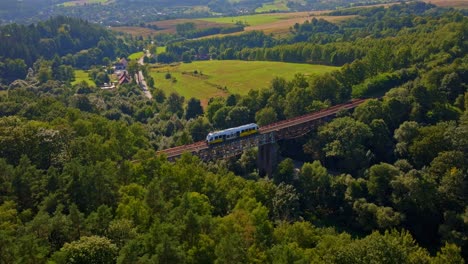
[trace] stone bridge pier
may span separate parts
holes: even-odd
[[[257,166],[259,171],[259,175],[262,177],[265,175],[272,179],[274,170],[275,170],[278,163],[278,152],[279,148],[277,144],[278,143],[267,143],[269,144],[262,145],[258,147]]]

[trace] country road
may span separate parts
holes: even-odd
[[[143,91],[143,92],[147,98],[151,99],[153,98],[151,93],[148,89],[148,87],[143,75],[142,71],[140,70],[135,75],[136,80],[139,85]],[[141,57],[138,61],[138,62],[140,65],[144,65],[144,57],[146,56],[146,52],[145,51],[145,55]]]

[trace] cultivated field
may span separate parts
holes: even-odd
[[[169,66],[156,67],[151,70],[151,75],[155,81],[155,86],[164,90],[166,94],[176,92],[182,95],[187,99],[194,97],[200,99],[205,107],[210,97],[223,96],[230,94],[247,94],[250,89],[261,89],[269,86],[271,79],[277,76],[285,78],[289,80],[297,73],[303,73],[307,75],[317,75],[339,69],[335,67],[316,65],[275,62],[255,61],[239,61],[235,60],[227,61],[215,61],[200,61]],[[171,78],[166,79],[166,73],[171,73]]]
[[[356,16],[329,16],[321,15],[317,16],[309,14],[310,15],[299,16],[276,21],[271,23],[264,24],[253,26],[246,27],[244,31],[252,31],[256,30],[265,32],[266,34],[283,35],[288,33],[291,27],[293,27],[296,23],[303,24],[306,20],[310,21],[314,18],[319,19],[323,19],[333,23],[338,23],[341,21],[349,19]]]
[[[203,18],[204,20],[221,23],[236,23],[238,20],[250,26],[245,27],[245,31],[252,31],[257,30],[262,31],[268,34],[273,33],[271,34],[280,35],[287,34],[292,26],[297,23],[301,24],[308,20],[312,20],[313,18],[320,19],[324,19],[333,23],[338,23],[341,21],[351,18],[355,16],[328,16],[324,14],[330,11],[314,11],[310,12],[279,13],[258,14],[254,15],[233,17],[205,18]],[[232,34],[240,34],[238,32]]]
[[[149,28],[139,27],[133,27],[123,26],[121,27],[111,27],[110,29],[117,32],[120,32],[128,34],[135,36],[141,36],[146,37],[154,35],[158,33],[158,31]]]
[[[83,70],[75,70],[74,72],[75,80],[70,84],[74,85],[83,81],[87,82],[89,84],[87,85],[96,86],[93,80],[90,79],[88,75],[88,72]]]
[[[269,34],[280,35],[288,34],[290,27],[297,23],[301,24],[307,20],[318,19],[324,19],[333,23],[337,23],[349,19],[355,16],[330,16],[326,15],[330,10],[324,10],[322,11],[299,12],[283,13],[266,13],[251,15],[228,17],[214,17],[194,19],[177,19],[154,22],[150,23],[155,25],[160,29],[156,30],[147,28],[137,27],[113,27],[112,30],[131,34],[135,36],[147,36],[162,33],[176,33],[176,25],[188,22],[195,23],[197,29],[224,26],[226,27],[239,22],[246,24],[245,31],[259,30]],[[261,11],[278,6],[281,10],[283,1],[278,0],[262,7]],[[468,0],[457,0],[453,1],[445,0],[426,0],[437,2],[457,2],[460,7],[463,4],[467,4]],[[243,32],[237,32],[229,34],[205,36],[204,38],[240,34]],[[394,4],[382,4],[378,5],[372,5],[367,7],[384,6],[389,6]],[[359,6],[361,8],[366,6]]]
[[[468,0],[422,0],[425,2],[434,4],[438,6],[446,7],[463,8],[465,9],[468,8]]]

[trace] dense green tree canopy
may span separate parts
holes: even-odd
[[[9,25],[1,28],[5,55],[0,60],[0,263],[319,263],[462,263],[467,255],[467,190],[468,110],[466,40],[467,19],[462,11],[438,9],[427,3],[410,3],[392,6],[333,11],[333,15],[357,15],[338,24],[315,19],[293,27],[288,37],[280,39],[259,32],[168,43],[166,57],[179,60],[184,53],[192,59],[200,58],[200,53],[217,54],[220,59],[270,60],[345,65],[330,74],[300,73],[288,80],[275,77],[264,89],[250,91],[245,95],[229,95],[224,98],[210,98],[204,112],[199,98],[186,99],[177,93],[164,94],[163,87],[150,88],[155,99],[147,99],[135,83],[122,84],[115,90],[103,90],[80,82],[71,86],[73,67],[89,67],[92,80],[104,82],[108,73],[101,66],[137,47],[151,43],[152,38],[118,37],[102,28],[84,21],[61,17],[29,26]],[[171,162],[155,151],[203,140],[210,131],[254,122],[265,125],[348,101],[354,95],[374,97],[352,111],[343,111],[318,123],[300,138],[276,141],[279,160],[270,177],[261,177],[256,164],[261,149],[253,148],[231,159],[206,162],[188,153]],[[150,67],[141,69],[147,76]]]

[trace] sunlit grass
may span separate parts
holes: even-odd
[[[130,55],[129,56],[128,58],[131,60],[137,60],[141,58],[144,54],[144,53],[142,50],[141,52],[137,52]]]
[[[262,12],[279,11],[288,11],[289,9],[287,6],[287,2],[281,1],[274,1],[276,2],[269,3],[265,3],[260,7],[255,10],[255,12],[262,13]]]
[[[238,16],[232,17],[222,17],[204,18],[198,19],[212,22],[221,23],[229,23],[234,24],[237,22],[241,22],[248,25],[252,26],[270,23],[283,19],[284,19],[291,16],[288,14],[259,14],[255,15]]]
[[[167,94],[172,92],[176,92],[182,95],[187,99],[192,97],[197,98],[206,103],[210,97],[222,96],[226,96],[230,94],[247,94],[250,90],[267,88],[274,77],[282,77],[288,80],[292,79],[295,74],[300,73],[307,75],[318,75],[338,69],[337,67],[318,65],[290,63],[261,61],[217,60],[210,61],[198,61],[190,63],[184,63],[174,66],[167,66],[151,69],[151,75],[155,81],[155,86],[163,90]],[[166,73],[171,73],[171,78],[166,79]]]
[[[70,84],[74,85],[83,81],[84,81],[89,84],[87,85],[96,86],[95,82],[91,79],[89,78],[88,73],[87,71],[81,70],[75,70],[74,72],[75,80]]]

